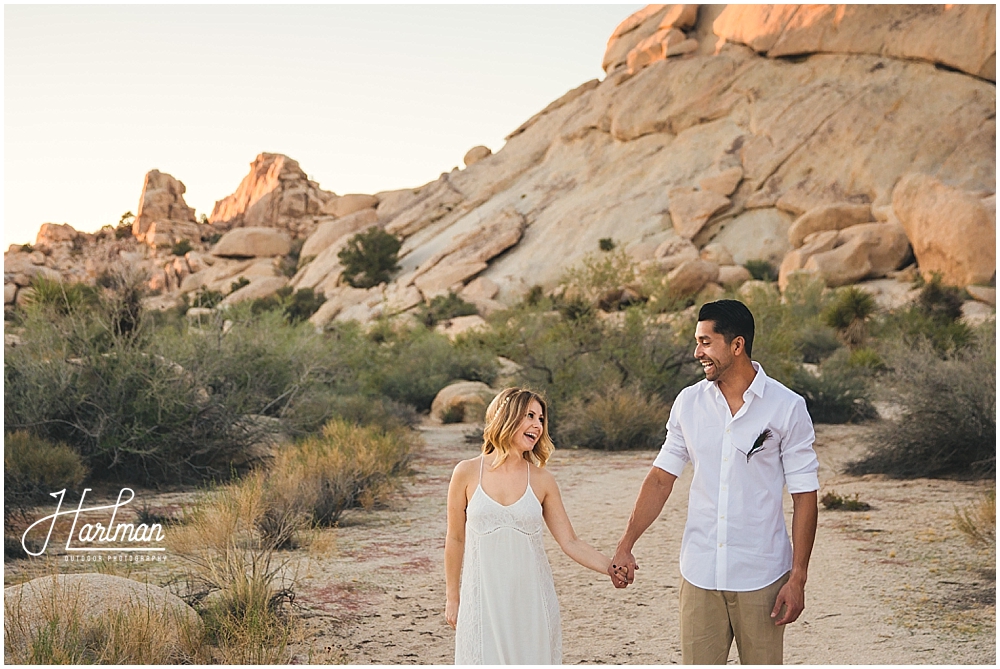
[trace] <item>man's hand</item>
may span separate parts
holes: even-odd
[[[774,608],[771,613],[771,617],[775,620],[775,625],[785,625],[793,622],[798,619],[805,607],[805,602],[804,585],[789,580],[780,590],[777,596]],[[782,607],[785,607],[785,613],[779,618]]]
[[[619,548],[612,560],[611,564],[608,571],[616,588],[625,588],[634,581],[634,573],[638,566],[631,552],[622,548]]]

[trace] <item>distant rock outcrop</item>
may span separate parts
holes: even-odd
[[[262,227],[283,228],[289,231],[294,238],[308,237],[320,222],[344,214],[337,210],[338,196],[322,189],[308,178],[297,162],[281,154],[260,153],[250,165],[250,172],[242,181],[234,193],[216,202],[208,221],[227,229],[238,227]]]
[[[195,210],[187,205],[183,197],[186,190],[184,184],[168,174],[153,170],[146,175],[135,220],[132,227],[133,234],[137,240],[154,248],[171,246],[183,240],[200,242],[202,230],[195,219]]]

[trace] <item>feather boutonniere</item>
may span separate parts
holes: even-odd
[[[747,462],[750,460],[751,456],[764,449],[764,443],[771,437],[771,433],[770,429],[764,429],[756,439],[751,448],[746,454]]]

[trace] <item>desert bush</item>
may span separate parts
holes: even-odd
[[[964,291],[957,287],[944,285],[940,274],[935,273],[930,281],[921,288],[917,302],[920,308],[931,317],[949,321],[958,320],[962,314],[963,295]]]
[[[355,425],[343,420],[332,420],[324,428],[321,435],[307,438],[280,452],[276,458],[268,479],[280,484],[280,508],[305,508],[315,524],[330,527],[339,520],[344,511],[359,506],[368,508],[381,501],[394,489],[397,477],[405,471],[409,459],[412,440],[406,431],[399,429],[389,430]]]
[[[314,292],[313,288],[306,288],[296,291],[290,286],[285,286],[269,296],[254,300],[251,304],[251,312],[255,314],[279,310],[284,316],[286,321],[293,325],[309,319],[320,307],[325,301],[323,294]]]
[[[56,443],[37,437],[25,430],[4,434],[4,516],[6,521],[9,514],[41,502],[51,501],[49,494],[64,489],[71,491],[78,489],[89,473],[79,454],[63,443]]]
[[[171,250],[171,254],[177,256],[183,256],[194,249],[191,243],[188,239],[181,239],[172,245]]]
[[[851,286],[838,291],[836,299],[822,312],[822,320],[828,326],[837,330],[843,340],[849,347],[854,348],[863,344],[866,337],[866,323],[876,311],[876,306],[874,298],[871,294],[855,286]]]
[[[44,309],[50,309],[56,314],[65,315],[77,310],[94,308],[98,305],[100,296],[95,287],[79,282],[63,282],[49,279],[37,275],[30,284],[33,291],[29,302]]]
[[[987,324],[978,331],[972,343],[965,348],[943,355],[927,340],[910,343],[902,342],[887,352],[886,360],[889,370],[879,379],[887,397],[904,407],[900,420],[886,421],[874,432],[865,458],[848,465],[848,472],[856,474],[881,473],[902,478],[960,475],[990,477],[995,475],[996,441],[996,378],[995,325]]]
[[[556,438],[562,445],[608,450],[652,449],[658,447],[664,440],[666,423],[669,416],[669,407],[655,395],[649,395],[634,387],[611,386],[602,392],[593,394],[587,398],[573,398],[562,412]]]
[[[870,504],[859,499],[859,495],[857,492],[852,496],[840,495],[833,491],[829,491],[819,500],[824,508],[830,510],[859,511],[867,511],[872,509]]]
[[[132,236],[132,227],[135,217],[130,210],[121,215],[118,225],[115,229],[115,238],[120,240]]]
[[[225,297],[221,292],[204,288],[200,288],[192,295],[190,303],[190,307],[195,308],[206,308],[211,309],[218,305]]]
[[[996,489],[992,488],[981,495],[973,502],[961,509],[956,508],[954,520],[956,528],[965,535],[972,545],[996,546]]]
[[[231,282],[230,287],[230,294],[237,291],[246,286],[250,285],[251,281],[244,276],[239,276],[236,281]]]
[[[753,260],[748,260],[744,265],[753,279],[772,282],[778,280],[778,273],[772,264],[766,260],[755,259]]]
[[[831,356],[820,365],[816,374],[799,366],[787,386],[804,397],[808,411],[813,421],[819,423],[840,423],[859,422],[876,418],[877,414],[870,401],[870,376],[865,369],[853,366],[848,352],[842,349],[837,353]]]
[[[473,315],[477,313],[476,307],[465,301],[453,292],[435,297],[428,303],[421,304],[417,311],[419,320],[428,327],[434,327],[438,322],[461,316]]]
[[[281,560],[276,552],[284,537],[265,534],[261,530],[261,521],[270,506],[266,473],[257,471],[238,482],[212,490],[188,515],[186,522],[169,534],[168,541],[173,552],[193,569],[190,576],[195,587],[203,588],[202,593],[218,592],[218,596],[202,607],[207,641],[218,646],[224,663],[279,663],[287,660],[285,650],[290,633],[290,620],[286,609],[292,595],[293,583],[284,570],[288,560]]]
[[[604,252],[608,252],[612,251],[616,248],[616,244],[612,238],[601,238],[599,241],[599,249]]]
[[[595,304],[607,293],[635,280],[637,273],[637,266],[630,256],[623,250],[587,254],[579,264],[566,270],[561,277],[559,284],[563,296],[568,300],[580,299],[587,304]]]
[[[354,350],[353,368],[358,370],[361,394],[384,397],[413,406],[419,411],[428,411],[436,394],[452,381],[462,379],[492,383],[497,373],[496,359],[488,351],[459,342],[453,345],[444,335],[420,327],[410,330],[394,331],[389,338],[377,344],[373,342]]]
[[[369,288],[388,281],[391,273],[397,269],[398,254],[402,242],[394,236],[377,227],[373,226],[366,231],[353,236],[337,255],[344,268],[343,277],[348,284],[356,288]]]
[[[624,323],[618,324],[603,321],[589,311],[569,318],[556,311],[546,311],[547,299],[534,307],[524,304],[517,308],[489,316],[492,327],[489,331],[468,334],[466,341],[517,362],[522,368],[516,375],[516,383],[539,389],[550,399],[550,423],[555,434],[563,411],[573,399],[587,400],[594,388],[636,386],[643,392],[669,403],[683,387],[698,379],[698,371],[687,340],[695,328],[685,320],[677,331],[669,322],[662,322],[639,306],[626,309]]]

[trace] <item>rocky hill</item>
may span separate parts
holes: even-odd
[[[147,174],[132,230],[78,233],[68,225],[43,224],[33,248],[11,247],[5,255],[5,309],[29,297],[34,276],[92,281],[110,266],[130,263],[148,271],[151,307],[166,308],[202,288],[228,294],[222,306],[272,293],[287,285],[321,291],[328,300],[312,319],[315,324],[405,312],[438,295],[456,291],[485,313],[518,299],[535,284],[551,290],[561,274],[609,238],[642,266],[658,268],[690,293],[750,278],[741,265],[761,259],[780,269],[780,287],[795,273],[819,274],[831,286],[860,283],[888,300],[907,291],[910,278],[937,273],[981,302],[967,310],[988,316],[995,304],[996,233],[995,218],[995,6],[931,5],[650,5],[628,18],[612,34],[602,63],[607,76],[572,89],[513,131],[498,153],[477,146],[466,155],[466,165],[418,188],[372,194],[337,195],[312,182],[294,160],[280,154],[259,154],[235,192],[219,201],[208,220],[196,221],[179,180],[155,170]],[[352,235],[376,225],[401,239],[400,268],[389,283],[363,290],[345,285],[337,255]]]

